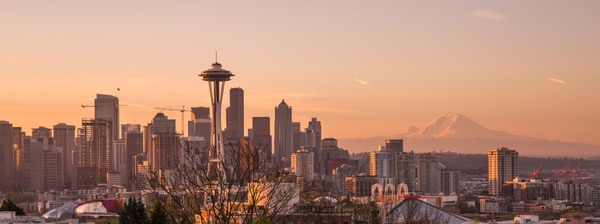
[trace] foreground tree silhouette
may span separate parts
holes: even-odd
[[[19,207],[15,204],[9,199],[4,199],[6,200],[3,200],[2,204],[0,207],[0,211],[14,211],[17,216],[21,216],[25,215],[25,213],[23,209]]]
[[[169,221],[169,217],[164,207],[159,203],[155,203],[150,212],[150,224],[160,224],[175,223],[170,220]]]
[[[226,150],[225,161],[221,161],[219,165],[224,168],[224,172],[217,172],[213,169],[208,169],[208,150],[215,150],[209,146],[203,146],[188,142],[182,145],[183,158],[171,158],[169,169],[160,170],[149,168],[147,176],[134,176],[134,180],[141,189],[146,189],[153,195],[156,202],[164,207],[170,220],[180,223],[230,223],[235,222],[252,223],[258,220],[268,220],[273,224],[293,211],[293,205],[298,199],[298,188],[290,181],[286,172],[271,165],[269,160],[270,152],[263,151],[264,147],[253,147],[246,141],[242,139],[239,144],[226,144]]]
[[[119,223],[122,224],[146,224],[148,223],[148,219],[144,205],[141,200],[142,199],[129,198],[127,203],[124,208],[124,210],[119,213]]]

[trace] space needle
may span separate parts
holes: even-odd
[[[224,158],[224,144],[221,129],[221,108],[225,83],[227,81],[231,80],[231,76],[235,76],[231,72],[224,69],[222,69],[222,65],[216,61],[211,66],[211,68],[201,73],[202,80],[208,82],[212,105],[212,130],[210,142],[212,147],[209,151],[209,158],[208,171],[211,176],[216,175],[221,179],[225,178],[225,171],[223,166]]]

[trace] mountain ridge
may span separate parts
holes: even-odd
[[[339,140],[341,146],[353,152],[358,152],[373,151],[377,146],[385,144],[385,139],[404,139],[405,147],[405,151],[427,152],[432,151],[450,151],[464,153],[486,153],[490,150],[501,147],[506,147],[517,150],[523,155],[538,156],[596,156],[600,155],[600,146],[586,143],[570,142],[566,142],[555,140],[549,140],[526,136],[512,134],[501,131],[491,130],[467,117],[459,113],[447,113],[430,122],[422,128],[411,126],[404,132],[390,136],[376,136],[364,138],[345,138]]]

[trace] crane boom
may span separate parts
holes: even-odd
[[[184,114],[185,112],[189,112],[191,110],[186,110],[184,105],[181,109],[177,109],[162,107],[157,107],[154,109],[161,110],[173,111],[177,111],[181,112],[181,132],[182,138],[184,135]]]

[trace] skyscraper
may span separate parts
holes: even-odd
[[[417,187],[420,191],[424,193],[428,193],[437,194],[441,192],[440,188],[441,186],[441,172],[442,168],[438,160],[430,153],[425,153],[420,155],[419,155],[417,163]]]
[[[15,179],[14,176],[14,170],[15,164],[14,157],[14,153],[12,139],[13,129],[12,124],[6,121],[0,121],[0,181],[0,191],[6,192],[13,190],[12,187]]]
[[[488,153],[488,170],[489,190],[489,194],[496,196],[500,195],[502,187],[502,184],[506,181],[510,181],[518,176],[518,152],[514,150],[511,150],[505,147],[494,149]]]
[[[292,132],[293,134],[292,139],[293,145],[292,150],[295,151],[299,150],[306,145],[304,143],[306,137],[304,132],[302,132],[301,125],[301,123],[299,122],[292,122]]]
[[[394,154],[383,146],[380,146],[378,150],[370,153],[369,162],[370,171],[370,175],[377,176],[378,182],[383,185],[388,184],[395,184],[395,165]]]
[[[458,195],[459,193],[460,195],[460,171],[452,170],[442,170],[441,173],[441,187],[440,191],[447,195],[454,193]]]
[[[56,191],[60,191],[64,189],[64,185],[63,168],[64,167],[63,160],[63,153],[61,149],[53,148],[55,149],[44,150],[42,155],[43,179],[44,186],[43,190],[46,191],[54,190]],[[40,166],[38,163],[34,166]]]
[[[230,106],[227,111],[227,138],[231,140],[238,141],[244,137],[244,93],[243,89],[239,88],[230,88]]]
[[[73,156],[75,148],[75,125],[68,125],[64,123],[60,123],[53,126],[54,136],[54,145],[58,150],[58,148],[62,149],[62,160],[63,166],[62,168],[64,180],[63,181],[67,187],[70,187],[74,168],[75,168],[74,163]]]
[[[113,181],[112,184],[115,185],[125,186],[128,178],[127,171],[127,156],[126,143],[125,139],[119,139],[113,141],[113,148],[111,158],[112,162],[111,169],[108,173],[108,177],[112,177],[117,178],[118,176],[119,181]],[[107,179],[107,183],[111,180]]]
[[[306,131],[307,147],[314,147],[314,169],[316,173],[325,174],[324,166],[321,162],[322,140],[322,135],[321,122],[316,119],[318,118],[312,118],[309,122]]]
[[[275,150],[274,155],[273,162],[277,167],[286,168],[290,168],[290,163],[293,143],[292,140],[292,108],[286,104],[284,100],[275,108],[275,142]]]
[[[291,156],[291,172],[300,177],[304,178],[303,180],[307,182],[312,180],[314,175],[313,164],[314,162],[313,157],[314,159],[313,153],[303,149],[294,152]]]
[[[349,164],[349,155],[348,151],[338,147],[337,140],[333,138],[326,138],[322,140],[321,161],[320,161],[323,172],[322,171],[321,175],[328,175],[326,176],[332,175],[333,170],[345,164]]]
[[[22,191],[23,169],[23,153],[25,136],[25,132],[22,132],[22,127],[13,127],[12,138],[12,142],[14,149],[14,179],[15,185],[14,190]]]
[[[34,138],[30,136],[27,136],[24,141],[23,160],[23,191],[44,191],[45,186],[44,185],[44,151],[51,150],[53,142],[52,138]]]
[[[125,136],[126,151],[127,155],[125,179],[125,185],[129,190],[133,189],[132,182],[130,176],[134,174],[136,169],[137,165],[134,158],[139,155],[143,153],[143,136],[142,132],[127,132]]]
[[[211,128],[212,124],[210,114],[210,108],[206,107],[192,107],[192,120],[188,122],[188,136],[202,137],[205,142],[208,143],[210,142],[210,137],[212,129]]]
[[[125,139],[128,132],[140,132],[142,131],[141,126],[140,124],[122,124],[121,127],[121,134],[120,139]]]
[[[119,130],[120,126],[119,119],[119,101],[117,97],[110,95],[101,94],[97,94],[96,98],[94,102],[95,112],[95,119],[102,119],[111,122],[112,132],[113,136],[112,139],[115,140],[119,139]]]
[[[250,136],[252,141],[252,146],[256,149],[262,149],[263,152],[267,154],[266,157],[270,159],[272,152],[272,136],[270,130],[271,125],[270,124],[270,117],[253,117],[252,122],[252,136]]]
[[[402,153],[403,151],[403,140],[401,139],[386,139],[386,148],[394,153]]]
[[[180,140],[178,133],[157,133],[152,135],[151,160],[150,159],[152,170],[158,171],[159,170],[171,169],[175,166],[178,161],[178,152]]]
[[[401,153],[396,153],[395,155],[396,173],[396,177],[398,182],[407,184],[409,192],[414,192],[417,188],[417,162],[416,155],[412,152],[403,152]]]
[[[41,126],[40,127],[32,129],[32,138],[51,138],[52,136],[52,130],[48,128]]]
[[[157,113],[153,119],[148,125],[150,133],[149,139],[150,143],[148,154],[148,160],[153,170],[166,169],[173,165],[179,148],[179,136],[176,131],[175,127],[176,123],[175,119],[170,119],[162,113]]]
[[[88,189],[99,183],[106,183],[106,173],[110,170],[111,166],[110,155],[113,142],[113,132],[112,122],[104,119],[82,119],[82,127],[78,131],[78,136],[77,140],[79,148],[77,155],[78,166],[77,167],[77,188]]]

